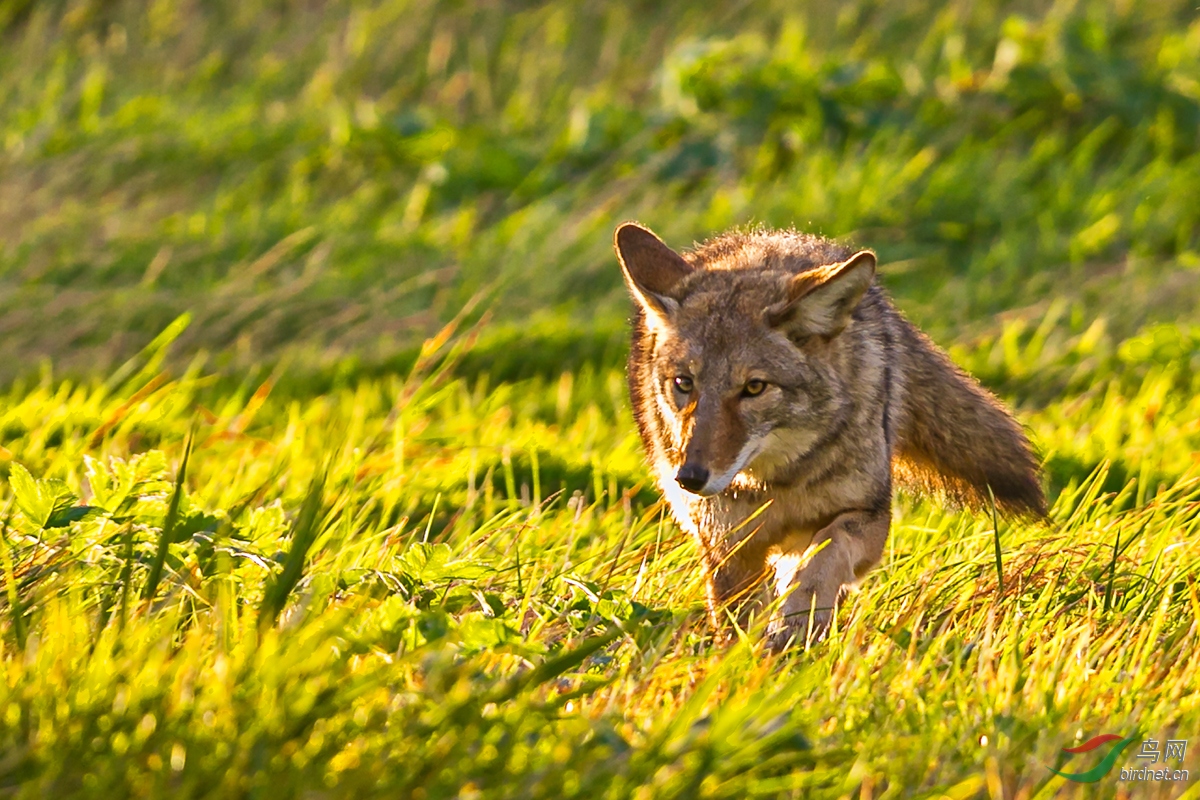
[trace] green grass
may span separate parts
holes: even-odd
[[[886,557],[842,615],[832,640],[810,652],[773,657],[760,650],[757,630],[729,649],[711,643],[694,547],[667,519],[649,488],[618,372],[590,370],[488,387],[452,376],[464,340],[451,338],[408,379],[374,380],[301,401],[274,397],[270,382],[228,393],[199,373],[172,379],[144,369],[118,387],[47,382],[10,391],[2,417],[10,485],[5,528],[4,684],[0,685],[1,782],[24,796],[462,796],[627,796],[866,796],[1044,796],[1072,788],[1045,768],[1080,737],[1108,731],[1186,738],[1196,726],[1200,493],[1194,461],[1200,442],[1195,385],[1153,363],[1139,380],[1147,343],[1127,343],[1120,368],[1096,366],[1086,387],[1026,417],[1065,484],[1044,527],[1000,523],[1004,589],[998,590],[991,520],[903,497]],[[1011,362],[993,349],[961,354],[967,363],[1065,369],[1089,349],[1078,341],[1052,359],[1020,343]],[[1120,452],[1129,481],[1088,459]],[[184,434],[195,426],[184,477]],[[46,478],[35,486],[17,463]]]
[[[1196,796],[1195,785],[1071,784],[1049,770],[1082,771],[1098,759],[1059,752],[1099,733],[1192,740],[1200,729],[1200,283],[1200,22],[1184,2],[951,4],[935,12],[870,1],[797,10],[789,4],[550,4],[0,2],[0,705],[0,793],[21,797],[989,797]],[[902,494],[884,560],[842,610],[831,640],[807,652],[768,655],[755,628],[728,648],[711,640],[695,547],[665,514],[642,459],[620,371],[628,309],[609,244],[614,223],[635,216],[680,245],[735,223],[795,224],[876,248],[896,303],[1017,409],[1043,455],[1054,510],[1045,525],[999,520]]]

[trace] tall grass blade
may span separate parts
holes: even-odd
[[[183,494],[183,489],[193,445],[195,429],[193,424],[186,436],[181,461],[176,476],[173,490],[164,520],[156,550],[150,566],[150,571],[143,592],[143,599],[152,600],[161,581],[164,566],[179,520],[179,509]]]
[[[10,526],[12,511],[11,506],[6,512],[4,521],[0,525],[0,554],[2,554],[7,596],[14,637],[19,649],[23,650],[25,646],[27,631],[24,615],[24,606],[21,600],[16,578],[13,555],[13,547],[9,539]]]
[[[122,566],[120,576],[121,593],[120,602],[120,616],[118,624],[120,629],[124,630],[128,620],[128,611],[133,568],[134,552],[134,532],[132,523],[126,523],[125,529],[124,545],[121,558]]]
[[[305,562],[311,548],[322,529],[320,524],[324,507],[324,493],[330,464],[326,463],[313,477],[308,488],[300,510],[291,528],[291,544],[285,559],[284,568],[266,586],[259,610],[259,629],[265,629],[274,625],[287,602],[289,596],[303,576]]]
[[[1002,596],[1004,592],[1004,577],[998,515],[993,490],[989,484],[988,490],[993,527],[994,560],[998,583],[998,594]]]
[[[186,330],[191,321],[191,314],[185,312],[172,321],[149,343],[144,348],[118,368],[105,383],[104,387],[107,393],[115,392],[129,382],[136,382],[141,378],[150,376],[159,371],[172,343]]]
[[[1106,615],[1111,609],[1115,578],[1115,571],[1120,551],[1120,531],[1116,531],[1116,538],[1114,542],[1112,556],[1110,563],[1108,579],[1106,585],[1103,603],[1103,609]]]

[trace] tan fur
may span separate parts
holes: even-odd
[[[744,625],[769,594],[781,600],[768,628],[772,647],[823,636],[842,593],[878,562],[889,531],[893,477],[979,505],[994,499],[1006,511],[1041,515],[1046,510],[1036,460],[1021,427],[998,402],[898,313],[874,281],[875,257],[868,250],[855,253],[831,241],[792,231],[729,232],[680,255],[647,229],[629,222],[616,229],[615,244],[625,279],[637,304],[628,374],[633,411],[655,476],[679,524],[697,538],[703,556],[711,617],[721,626],[731,613]]]

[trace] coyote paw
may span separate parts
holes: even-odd
[[[825,639],[831,627],[832,619],[832,609],[819,609],[814,612],[796,612],[785,617],[773,619],[767,630],[766,643],[768,650],[778,653],[790,648],[796,647],[806,649]]]

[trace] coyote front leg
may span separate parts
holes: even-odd
[[[778,651],[792,641],[807,644],[820,639],[827,633],[843,589],[865,574],[880,559],[890,526],[890,505],[884,509],[869,511],[856,510],[842,513],[817,533],[807,547],[797,551],[785,550],[773,559],[776,596],[784,598],[769,628],[769,646]]]
[[[729,631],[730,614],[742,630],[747,629],[752,614],[763,606],[762,585],[767,574],[765,546],[752,535],[747,539],[732,545],[723,542],[704,545],[708,608],[711,621],[718,632]]]

